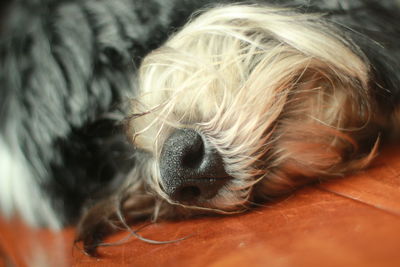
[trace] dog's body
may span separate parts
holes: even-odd
[[[89,243],[94,242],[91,235],[116,214],[122,219],[155,216],[171,217],[190,213],[194,210],[228,213],[246,209],[252,201],[271,197],[288,192],[297,186],[314,180],[338,176],[364,168],[375,155],[379,137],[395,136],[400,119],[400,38],[398,5],[391,1],[279,1],[286,8],[265,5],[269,1],[256,1],[262,5],[220,7],[207,12],[195,19],[144,60],[140,69],[138,90],[133,63],[162,42],[173,29],[182,25],[192,12],[213,1],[139,1],[129,0],[107,1],[32,1],[29,7],[17,0],[4,8],[12,14],[3,19],[0,46],[2,96],[0,100],[0,116],[2,123],[0,142],[0,208],[8,216],[16,211],[31,224],[58,227],[81,214],[83,202],[87,205],[81,223],[80,238]],[[129,113],[125,126],[131,146],[119,130],[124,111]],[[128,97],[133,97],[131,114],[125,109],[114,111]]]

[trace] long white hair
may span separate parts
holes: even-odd
[[[164,193],[160,185],[159,159],[163,144],[175,129],[190,128],[199,132],[209,145],[213,146],[222,156],[225,170],[232,178],[214,197],[201,207],[189,207],[220,212],[231,212],[246,209],[254,198],[268,198],[285,193],[306,182],[337,176],[363,168],[370,162],[376,152],[379,126],[379,115],[375,110],[375,103],[371,97],[370,78],[370,64],[359,48],[351,40],[341,33],[344,29],[330,22],[322,14],[303,14],[292,9],[255,5],[227,5],[200,12],[162,46],[151,53],[144,59],[139,70],[139,94],[132,102],[132,113],[126,125],[128,136],[137,148],[146,151],[148,158],[142,162],[141,171],[135,170],[117,197],[113,196],[107,202],[124,203],[118,207],[128,215],[172,216],[183,210]],[[101,213],[104,218],[119,210],[115,206],[105,214],[103,207],[109,207],[102,202],[86,214],[81,228],[84,235],[91,236],[87,232]]]
[[[244,204],[256,183],[260,194],[273,195],[279,194],[306,180],[340,175],[365,166],[371,157],[362,157],[357,153],[359,148],[358,137],[369,131],[374,120],[369,93],[369,63],[357,46],[339,34],[338,28],[327,22],[318,14],[301,14],[289,9],[252,5],[233,5],[214,8],[196,17],[162,46],[144,59],[139,72],[139,97],[133,101],[133,114],[142,114],[130,122],[130,131],[134,144],[154,155],[152,179],[155,190],[165,197],[159,186],[158,159],[164,141],[174,129],[184,127],[197,129],[222,155],[227,172],[235,179],[212,201],[211,206],[223,209],[234,209]]]

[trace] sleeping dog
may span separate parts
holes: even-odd
[[[89,252],[103,232],[119,223],[146,218],[154,219],[184,217],[195,214],[213,212],[228,214],[247,210],[254,202],[263,201],[288,193],[303,184],[344,175],[367,167],[374,157],[382,140],[396,139],[400,118],[400,50],[399,9],[396,2],[360,0],[354,1],[255,1],[246,4],[223,1],[209,5],[208,1],[32,1],[28,7],[17,0],[2,8],[10,14],[2,21],[1,60],[1,76],[3,95],[1,99],[0,204],[4,214],[10,215],[16,212],[31,225],[44,225],[56,228],[79,218],[78,240],[83,240]]]

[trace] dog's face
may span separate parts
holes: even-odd
[[[148,173],[143,177],[156,193],[171,203],[223,212],[242,210],[247,207],[254,197],[268,197],[292,190],[295,186],[314,179],[339,175],[365,166],[371,157],[362,157],[357,153],[359,142],[370,131],[369,122],[373,121],[368,91],[369,65],[357,47],[337,34],[335,28],[327,24],[318,16],[296,14],[289,10],[267,7],[245,6],[231,6],[212,9],[196,18],[162,46],[144,59],[139,74],[139,95],[132,102],[133,112],[128,124],[128,134],[135,146],[149,152],[151,157],[147,164]]]

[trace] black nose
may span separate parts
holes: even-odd
[[[193,129],[177,129],[166,141],[163,147],[160,160],[160,168],[163,190],[173,200],[186,204],[198,204],[214,197],[227,181],[229,177],[224,168],[222,158],[216,150],[207,145],[200,134]]]

